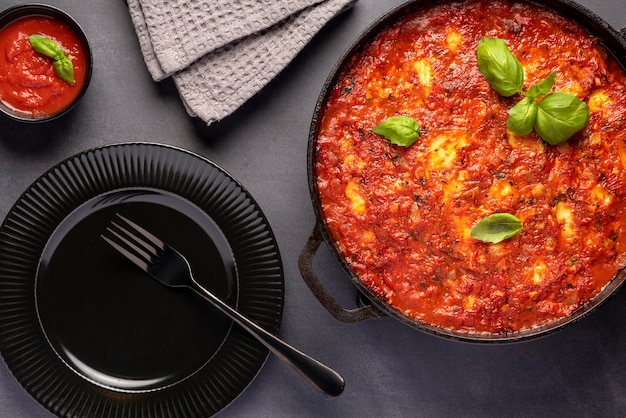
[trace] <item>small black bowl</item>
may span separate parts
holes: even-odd
[[[47,17],[58,20],[67,26],[76,35],[82,46],[86,59],[87,66],[85,74],[85,79],[80,92],[70,104],[52,114],[32,115],[15,109],[0,100],[0,113],[5,115],[14,120],[22,122],[43,122],[55,119],[69,112],[84,95],[89,85],[92,73],[93,62],[93,58],[90,45],[84,31],[76,21],[67,13],[55,7],[49,5],[34,3],[13,6],[0,12],[0,31],[13,22],[24,17],[37,16]]]

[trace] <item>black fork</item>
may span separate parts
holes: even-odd
[[[291,346],[267,331],[238,312],[202,286],[194,279],[190,266],[185,257],[169,245],[127,218],[117,214],[117,218],[106,228],[106,232],[101,236],[109,245],[126,258],[162,283],[171,287],[186,287],[191,289],[216,307],[253,336],[278,357],[289,365],[309,383],[314,389],[330,398],[338,396],[342,393],[345,385],[344,379],[335,371]]]

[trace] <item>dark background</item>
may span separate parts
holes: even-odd
[[[297,268],[297,258],[315,223],[307,182],[306,149],[310,121],[319,92],[331,68],[351,41],[371,22],[401,1],[360,0],[353,9],[331,22],[271,84],[230,117],[209,127],[187,116],[171,79],[156,84],[147,73],[125,1],[48,1],[70,13],[83,26],[91,42],[95,65],[91,86],[80,104],[68,116],[44,126],[23,126],[0,118],[0,216],[2,220],[25,189],[51,166],[80,151],[105,144],[138,141],[158,142],[185,148],[211,159],[238,179],[256,199],[274,228],[285,268],[286,301],[280,337],[340,371],[348,383],[343,396],[331,401],[322,399],[276,358],[271,356],[249,388],[220,414],[224,417],[356,417],[369,416],[480,417],[489,416],[531,417],[580,416],[591,417],[626,416],[626,291],[622,291],[587,319],[548,337],[518,344],[490,346],[453,342],[424,334],[387,317],[351,325],[338,323],[320,305],[302,281]],[[0,417],[40,418],[53,416],[28,395],[2,362],[0,366]],[[356,292],[323,244],[316,258],[315,269],[344,304],[353,306]],[[626,26],[626,2],[622,0],[578,0],[618,29]],[[14,1],[0,0],[0,9],[15,5]]]

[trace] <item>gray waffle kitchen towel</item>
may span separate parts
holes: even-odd
[[[353,4],[355,0],[127,0],[131,17],[137,33],[145,62],[152,77],[156,81],[172,76],[189,115],[201,117],[208,125],[230,114],[260,90],[284,68],[328,21]]]

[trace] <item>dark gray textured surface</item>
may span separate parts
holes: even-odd
[[[226,169],[250,191],[264,211],[275,232],[282,255],[286,278],[286,300],[281,337],[340,371],[347,381],[346,391],[338,400],[323,400],[277,359],[271,357],[249,388],[219,416],[227,417],[351,417],[374,416],[400,417],[567,416],[625,416],[626,406],[626,292],[622,291],[596,313],[577,324],[545,338],[514,345],[488,346],[457,343],[422,334],[388,317],[347,326],[336,321],[315,300],[299,276],[296,259],[315,223],[306,179],[306,147],[309,124],[317,97],[328,72],[352,39],[373,20],[401,1],[360,0],[352,10],[330,23],[282,74],[234,115],[207,128],[187,117],[171,81],[154,83],[147,73],[124,1],[90,1],[52,0],[48,2],[69,12],[84,27],[92,44],[95,66],[91,85],[81,104],[67,117],[43,126],[24,126],[0,119],[0,215],[3,219],[21,193],[42,173],[65,158],[88,148],[117,142],[148,141],[174,145],[197,152]],[[0,417],[39,418],[53,416],[30,397],[1,362],[0,367]],[[343,303],[352,304],[356,293],[323,245],[314,263],[318,274],[326,278]],[[579,0],[618,29],[626,25],[626,2],[622,0]],[[13,5],[13,1],[0,0],[0,9]]]

